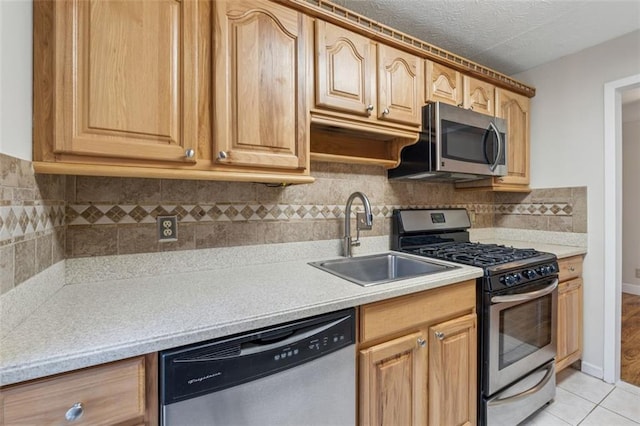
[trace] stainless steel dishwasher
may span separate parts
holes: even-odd
[[[267,328],[244,334],[160,352],[160,411],[161,425],[168,426],[182,425],[187,426],[291,425],[354,426],[356,418],[355,336],[355,309],[349,309]]]

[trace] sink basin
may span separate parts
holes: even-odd
[[[419,259],[399,253],[384,253],[372,255],[313,262],[308,264],[362,286],[368,286],[385,283],[418,276],[431,274],[458,268],[454,266],[444,265],[432,262],[426,259]]]

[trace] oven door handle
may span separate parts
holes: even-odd
[[[520,294],[500,296],[494,296],[490,299],[492,303],[506,303],[511,302],[526,301],[535,299],[548,294],[554,291],[558,285],[559,281],[556,277],[552,283],[552,284],[542,289],[536,291]]]
[[[514,402],[536,393],[545,387],[555,373],[555,370],[551,364],[547,370],[547,372],[541,381],[537,385],[518,394],[510,396],[503,398],[497,398],[493,400],[488,404],[493,405],[500,405]]]

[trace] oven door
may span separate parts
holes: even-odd
[[[485,376],[484,395],[489,396],[526,375],[538,367],[552,360],[556,353],[557,293],[558,280],[556,276],[537,281],[521,288],[511,289],[504,292],[485,294],[485,301],[488,308],[488,344],[484,347],[488,362],[489,374]]]

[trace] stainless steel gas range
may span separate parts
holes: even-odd
[[[555,255],[530,249],[521,249],[492,244],[482,244],[469,241],[470,221],[466,209],[400,209],[393,211],[391,245],[393,250],[480,267],[484,269],[484,276],[477,281],[478,344],[478,420],[480,425],[516,425],[555,397],[555,373],[558,267]]]

